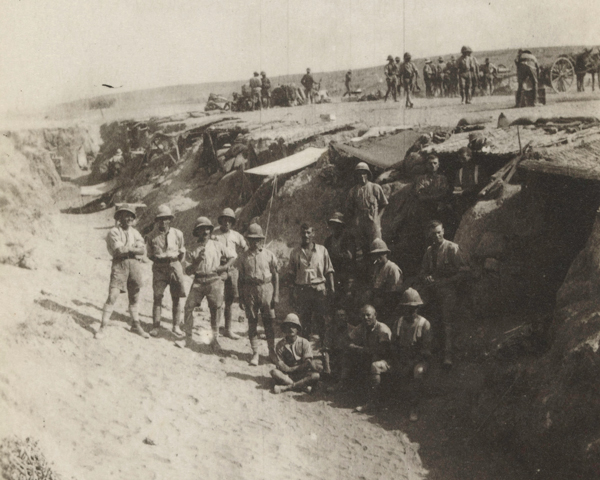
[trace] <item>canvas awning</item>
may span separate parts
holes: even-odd
[[[408,149],[413,145],[421,134],[414,130],[403,130],[401,132],[381,137],[371,138],[352,146],[340,143],[332,143],[332,148],[344,155],[357,158],[373,166],[384,169],[390,168],[402,161],[404,158]]]
[[[279,160],[244,171],[250,174],[266,176],[272,176],[285,174],[300,170],[317,162],[321,155],[327,151],[327,148],[318,148],[310,147],[297,153]]]

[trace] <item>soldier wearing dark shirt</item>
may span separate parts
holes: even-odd
[[[301,83],[304,87],[306,99],[306,103],[313,103],[313,87],[315,83],[314,78],[312,77],[310,68],[307,68],[306,73],[301,79]]]

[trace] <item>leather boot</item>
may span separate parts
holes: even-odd
[[[252,352],[253,354],[251,359],[249,363],[252,366],[258,366],[259,364],[260,359],[259,350],[259,340],[256,338],[254,338],[250,340]]]
[[[232,323],[232,315],[231,306],[224,308],[225,325],[224,336],[229,338],[235,340],[239,339],[240,337],[232,331],[231,325]]]
[[[155,305],[153,308],[153,327],[151,331],[150,332],[150,336],[154,337],[158,336],[160,332],[160,328],[162,309],[160,305],[158,306]]]
[[[177,306],[173,306],[172,311],[173,323],[173,327],[172,331],[174,335],[181,338],[185,336],[185,333],[181,330],[181,326],[183,313],[183,308],[180,301]]]
[[[131,329],[130,331],[146,339],[150,337],[149,336],[143,329],[139,321],[133,321],[132,324]]]

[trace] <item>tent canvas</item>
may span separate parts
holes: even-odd
[[[310,147],[297,153],[279,160],[244,171],[250,174],[266,176],[270,176],[281,175],[299,170],[316,163],[320,156],[327,151],[327,148],[318,148]]]
[[[381,137],[370,138],[352,146],[340,143],[332,143],[332,147],[341,154],[357,158],[373,166],[384,169],[390,168],[396,165],[404,159],[407,151],[419,137],[421,134],[414,130],[405,130],[398,133]]]

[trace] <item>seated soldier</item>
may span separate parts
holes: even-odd
[[[299,390],[303,389],[310,393],[313,385],[317,383],[320,377],[313,359],[312,349],[309,341],[304,338],[299,336],[302,327],[298,316],[294,314],[288,314],[282,324],[282,329],[285,336],[277,345],[275,349],[277,360],[276,367],[270,373],[276,383],[273,388],[273,393],[278,394],[290,390]]]
[[[346,387],[353,373],[368,374],[370,390],[369,400],[366,405],[357,407],[356,411],[365,412],[374,408],[378,397],[381,378],[376,366],[380,360],[389,360],[391,336],[391,330],[384,324],[377,321],[377,315],[373,306],[365,305],[361,310],[362,323],[350,333],[350,343],[347,348],[342,363],[342,376],[338,387]]]
[[[423,317],[418,314],[419,307],[424,303],[416,290],[409,288],[404,293],[400,304],[405,307],[405,314],[396,321],[392,328],[391,359],[389,363],[384,360],[377,362],[377,369],[382,373],[390,372],[398,380],[409,381],[408,391],[410,404],[410,421],[418,421],[417,409],[422,393],[422,388],[424,377],[428,369],[431,352],[431,330],[430,323]]]
[[[349,335],[353,328],[349,323],[346,311],[342,308],[338,308],[335,312],[334,318],[331,326],[327,333],[325,347],[323,351],[323,373],[326,375],[332,375],[331,365],[333,364],[335,370],[341,370],[335,367],[340,367],[343,356],[350,343]]]

